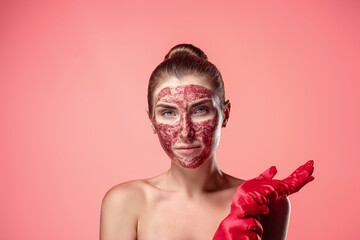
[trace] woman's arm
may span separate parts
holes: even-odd
[[[139,189],[135,187],[133,183],[124,183],[114,187],[108,191],[103,200],[101,209],[100,230],[100,240],[132,240],[136,239],[137,231],[137,221],[138,217],[139,205],[143,195]]]
[[[261,219],[260,221],[263,227],[263,233],[262,240],[285,240],[286,238],[287,231],[290,213],[290,203],[288,198],[281,198],[281,199],[274,201],[269,204],[269,213],[265,215],[261,215]]]

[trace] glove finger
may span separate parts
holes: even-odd
[[[314,180],[315,178],[312,176],[308,176],[308,182],[310,182]]]
[[[237,236],[231,239],[232,240],[261,240],[261,237],[257,234],[255,232],[249,231],[243,231],[239,232]]]
[[[315,163],[311,160],[306,163],[295,170],[289,177],[285,178],[282,182],[287,184],[290,188],[290,192],[293,193],[298,191],[305,185],[309,182],[315,179],[311,176],[314,170],[313,164]]]
[[[256,233],[252,231],[233,231],[229,233],[231,234],[230,238],[225,239],[227,240],[261,240],[261,237]]]
[[[257,219],[253,218],[244,218],[245,222],[247,225],[246,230],[254,232],[261,237],[262,237],[263,232],[263,228],[259,221]]]
[[[258,218],[260,214],[261,215],[264,215],[269,213],[269,209],[268,206],[264,205],[252,204],[247,204],[249,205],[242,206],[242,210],[245,216],[249,216]]]
[[[269,180],[273,178],[277,173],[277,170],[275,166],[273,166],[269,168],[262,173],[257,177],[254,179],[259,180]]]
[[[314,164],[313,160],[311,160],[296,169],[289,177],[296,176],[311,176],[314,170]]]

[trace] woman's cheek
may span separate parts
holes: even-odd
[[[176,142],[177,134],[179,126],[166,124],[156,123],[158,124],[154,124],[155,129],[158,135],[159,140],[162,146],[165,151],[170,157],[174,155],[171,146]]]
[[[214,143],[216,143],[217,134],[215,133],[217,132],[218,118],[216,115],[213,119],[206,120],[206,121],[195,124],[196,128],[196,135],[195,135],[197,139],[201,140],[204,145],[203,155],[209,155],[216,146],[214,146]],[[205,157],[209,157],[207,156],[202,156]]]

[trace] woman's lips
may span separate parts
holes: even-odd
[[[195,146],[187,146],[175,147],[175,150],[181,155],[187,155],[191,156],[192,155],[196,155],[200,152],[201,148],[201,146],[197,145]]]

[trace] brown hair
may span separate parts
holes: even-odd
[[[179,44],[172,48],[169,52],[165,57],[164,61],[158,65],[152,73],[150,77],[148,88],[148,97],[149,117],[151,118],[153,110],[152,102],[153,98],[153,92],[157,85],[159,81],[168,78],[166,77],[174,76],[179,79],[185,76],[192,75],[197,75],[203,77],[210,82],[213,87],[216,94],[219,98],[221,103],[225,104],[225,97],[224,86],[221,74],[214,64],[208,61],[208,59],[204,52],[200,49],[190,44]]]

